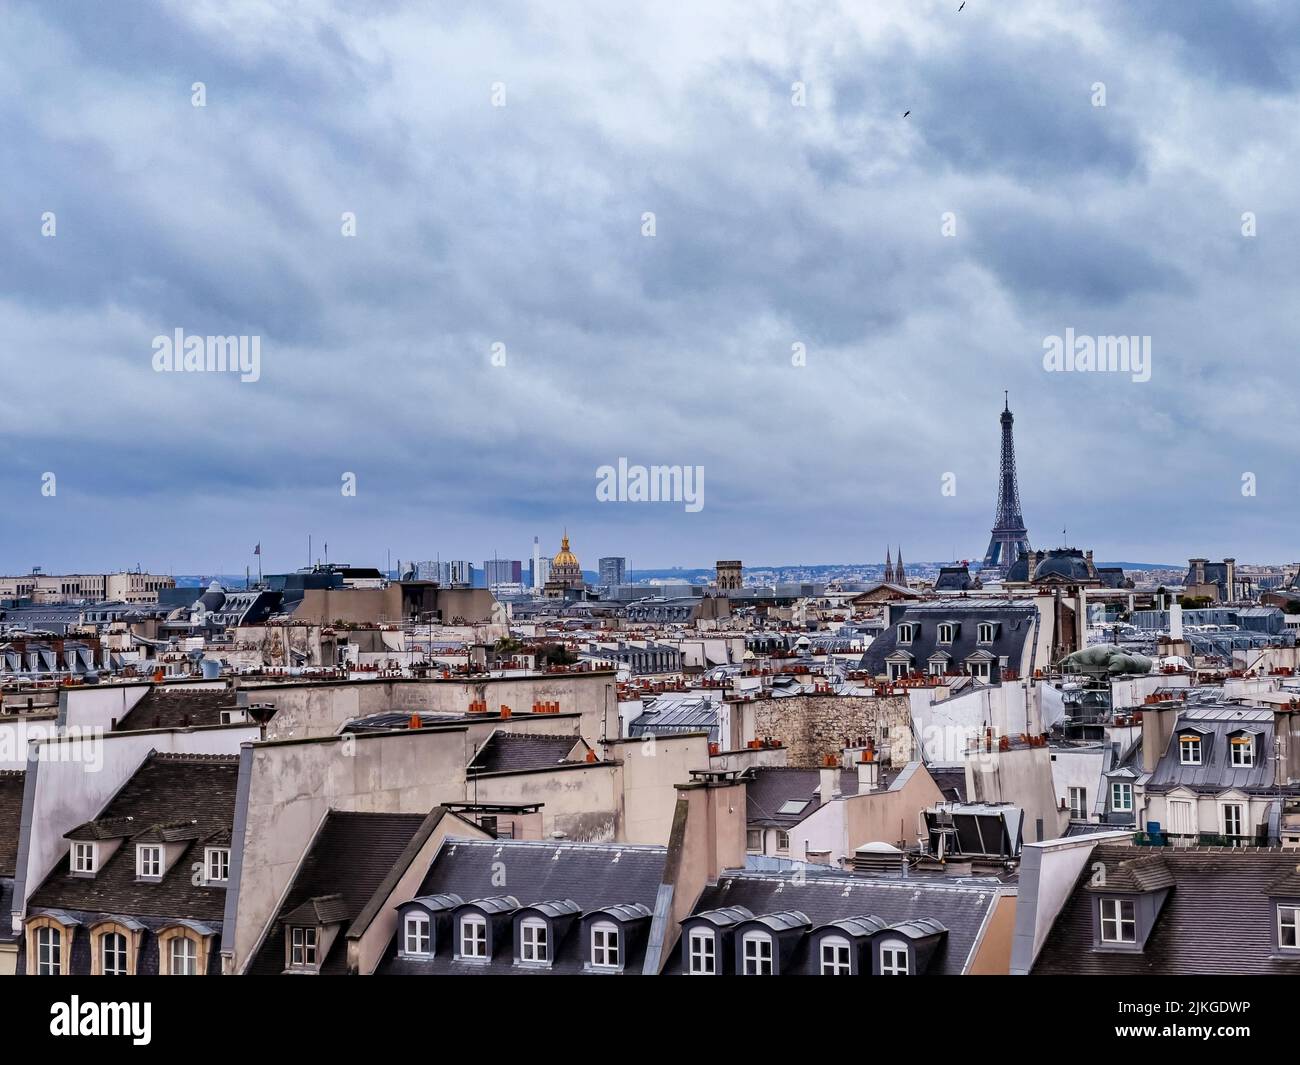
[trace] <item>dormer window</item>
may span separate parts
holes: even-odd
[[[313,926],[296,926],[291,928],[291,948],[290,963],[293,968],[315,968],[318,962],[318,929]]]
[[[205,852],[205,860],[206,874],[208,883],[226,883],[229,879],[230,857],[230,849],[221,847],[208,847]]]
[[[548,948],[548,923],[540,918],[528,918],[521,922],[520,931],[520,961],[545,964],[550,960]]]
[[[910,962],[908,946],[900,940],[885,940],[880,947],[880,975],[910,975]]]
[[[71,851],[71,872],[78,875],[93,876],[97,870],[97,852],[95,844],[86,842],[74,842]]]
[[[825,975],[851,975],[851,950],[849,942],[841,937],[828,936],[821,939],[820,952],[820,974]]]
[[[1114,812],[1128,812],[1133,810],[1133,787],[1131,783],[1125,782],[1113,782],[1111,786],[1111,807]]]
[[[993,643],[995,636],[995,625],[987,622],[980,622],[977,628],[977,638],[979,643]]]
[[[1300,950],[1300,904],[1277,905],[1278,939],[1278,944],[1281,950],[1294,951]]]
[[[60,975],[62,971],[62,930],[51,925],[47,925],[36,930],[37,959],[36,970],[37,975]]]
[[[1231,765],[1235,767],[1251,767],[1255,764],[1254,735],[1247,733],[1243,733],[1232,738],[1229,745],[1231,754]]]
[[[1136,929],[1136,909],[1134,901],[1130,899],[1105,898],[1100,901],[1101,923],[1101,940],[1105,943],[1135,944],[1137,940]]]
[[[742,944],[743,950],[743,975],[774,975],[772,937],[765,932],[749,932],[744,935]]]
[[[403,942],[403,954],[410,956],[428,956],[431,952],[430,921],[428,915],[420,912],[407,913],[404,921]]]
[[[955,638],[956,632],[956,625],[952,623],[941,623],[938,627],[938,639],[940,643],[947,644],[951,644]]]
[[[898,644],[911,644],[914,637],[915,625],[908,623],[898,625]]]
[[[1193,733],[1184,733],[1179,738],[1180,764],[1185,765],[1202,765],[1202,754],[1201,737]]]
[[[136,873],[138,878],[146,880],[160,880],[162,875],[162,847],[155,845],[138,845],[137,850],[137,864]]]
[[[602,922],[591,926],[591,964],[593,968],[608,969],[616,969],[621,966],[620,951],[620,940],[618,927],[611,922]]]
[[[485,918],[477,914],[470,914],[460,918],[459,957],[469,959],[487,959],[487,926]]]
[[[700,929],[691,931],[688,942],[689,975],[713,975],[717,974],[716,959],[716,937],[712,932]]]

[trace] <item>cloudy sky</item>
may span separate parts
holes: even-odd
[[[927,2],[630,4],[368,3],[364,19],[326,2],[94,3],[9,2],[0,16],[0,492],[0,570],[241,571],[260,540],[269,571],[302,565],[309,533],[337,559],[526,557],[535,532],[552,552],[565,525],[589,569],[600,554],[628,554],[634,566],[875,560],[901,540],[907,560],[981,557],[993,515],[1003,388],[1015,412],[1022,502],[1034,547],[1069,541],[1109,560],[1292,560],[1295,548],[1300,130],[1300,11],[1283,1],[1162,3]],[[705,505],[597,502],[596,467],[618,461],[703,466]],[[153,370],[153,337],[186,334],[260,336],[261,379]],[[1044,371],[1044,337],[1078,334],[1150,336],[1152,376]]]

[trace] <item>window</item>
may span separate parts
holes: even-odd
[[[317,950],[318,946],[317,929],[311,926],[300,926],[291,928],[291,965],[295,967],[310,967],[317,965]]]
[[[1235,767],[1250,767],[1254,765],[1254,736],[1247,735],[1233,738],[1230,743],[1231,757],[1231,764]]]
[[[713,933],[701,929],[690,933],[688,945],[689,973],[695,975],[716,975],[716,938]]]
[[[763,852],[763,833],[761,829],[749,829],[747,832],[747,850],[752,852],[759,853]]]
[[[1110,899],[1102,899],[1101,904],[1101,938],[1103,942],[1114,943],[1136,943],[1136,934],[1135,904],[1132,900]]]
[[[105,933],[100,938],[100,948],[101,974],[106,975],[127,975],[127,942],[125,936],[119,933]]]
[[[1222,807],[1223,827],[1224,836],[1235,837],[1243,837],[1243,807],[1239,804],[1224,804]]]
[[[938,627],[938,639],[940,643],[949,644],[953,642],[956,626],[950,623],[941,623]]]
[[[911,644],[913,639],[915,626],[911,624],[900,624],[898,627],[898,637],[897,642],[900,644]]]
[[[880,954],[880,975],[909,975],[909,951],[905,944],[897,941],[890,941],[882,944]]]
[[[788,800],[779,807],[777,813],[784,815],[799,815],[809,805],[809,801],[799,800]]]
[[[206,848],[206,859],[207,879],[209,883],[227,882],[229,878],[230,854],[230,848]]]
[[[430,924],[429,917],[422,913],[410,913],[405,917],[404,928],[404,941],[403,953],[410,955],[428,955],[430,951]]]
[[[850,946],[846,940],[836,937],[826,937],[821,940],[820,961],[820,971],[822,975],[851,975]]]
[[[942,676],[946,668],[946,663],[942,660],[932,660],[929,664],[929,674],[932,676]]]
[[[1201,736],[1192,734],[1183,734],[1179,739],[1180,761],[1182,765],[1202,765]]]
[[[990,675],[990,663],[986,661],[974,661],[967,664],[971,676],[982,679],[988,679]]]
[[[992,643],[995,636],[995,627],[992,623],[983,622],[978,624],[977,637],[979,643]]]
[[[745,975],[773,975],[773,944],[770,936],[761,932],[752,932],[745,935],[743,941],[743,971]]]
[[[789,835],[786,831],[777,830],[777,848],[778,852],[788,852],[790,843]]]
[[[591,963],[593,967],[604,968],[617,968],[620,963],[620,944],[618,927],[611,923],[603,922],[592,926],[591,932]]]
[[[37,975],[58,975],[62,973],[61,962],[62,932],[57,928],[46,926],[38,929],[36,934],[37,950]]]
[[[1121,782],[1114,782],[1111,786],[1111,804],[1112,810],[1120,812],[1131,811],[1133,807],[1133,789],[1131,783]]]
[[[460,958],[480,958],[485,959],[487,955],[487,938],[486,921],[483,917],[476,915],[470,915],[461,919],[460,926]]]
[[[169,958],[171,975],[198,975],[198,945],[196,940],[188,936],[176,936],[170,940]],[[300,948],[298,933],[310,933],[310,952],[313,963],[315,956],[315,929],[294,928],[294,947],[295,957],[294,964],[303,964],[296,959]]]
[[[1300,939],[1298,939],[1298,924],[1300,924],[1300,906],[1292,905],[1279,905],[1277,909],[1278,915],[1278,941],[1280,949],[1289,950],[1295,950],[1300,949]]]
[[[521,922],[521,941],[520,960],[528,962],[549,962],[548,949],[548,926],[544,920],[532,918]]]
[[[160,878],[162,870],[162,858],[161,847],[141,845],[137,847],[137,876],[143,878]]]
[[[72,853],[72,872],[82,874],[94,874],[96,870],[96,849],[93,843],[78,842],[73,844]]]
[[[1072,818],[1087,818],[1087,804],[1086,787],[1069,787],[1069,796],[1070,813]]]

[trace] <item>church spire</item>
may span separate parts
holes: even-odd
[[[893,578],[892,554],[890,550],[887,546],[887,554],[883,578],[883,583],[893,583]]]
[[[897,555],[895,583],[901,586],[906,586],[906,577],[902,557],[901,544]]]

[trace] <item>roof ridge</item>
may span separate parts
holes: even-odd
[[[667,845],[606,842],[595,842],[564,840],[508,840],[504,839],[486,840],[470,837],[463,837],[448,835],[445,842],[460,846],[474,844],[486,847],[494,847],[508,846],[513,847],[564,848],[600,851],[616,850],[625,851],[667,851]]]
[[[150,761],[162,761],[174,763],[200,763],[209,764],[216,763],[237,765],[240,759],[239,755],[213,754],[182,752],[163,752],[153,751],[150,756]]]

